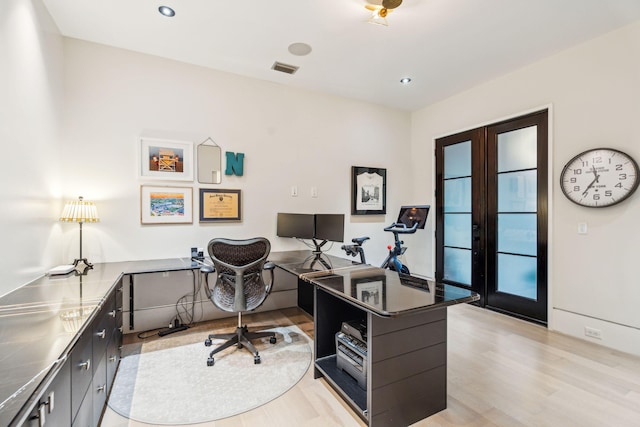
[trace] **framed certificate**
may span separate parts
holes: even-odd
[[[200,222],[235,221],[241,221],[241,190],[217,189],[200,189]]]

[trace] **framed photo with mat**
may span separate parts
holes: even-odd
[[[363,215],[386,214],[386,169],[382,168],[352,166],[352,206],[351,211],[352,215]]]

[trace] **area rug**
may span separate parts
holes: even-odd
[[[233,416],[260,406],[280,396],[296,384],[309,368],[311,360],[310,339],[295,326],[269,329],[276,332],[277,344],[270,344],[268,339],[254,341],[261,357],[261,364],[255,364],[252,355],[245,349],[229,348],[215,356],[215,365],[210,367],[205,363],[212,347],[206,347],[203,342],[154,351],[144,351],[144,343],[137,353],[122,358],[108,403],[113,410],[126,418],[150,424],[173,425],[201,423]],[[222,342],[214,340],[213,346]]]

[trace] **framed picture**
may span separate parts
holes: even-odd
[[[200,188],[200,222],[235,221],[241,221],[241,190],[217,189],[208,189]]]
[[[193,143],[186,141],[176,141],[148,138],[140,138],[140,177],[147,179],[156,179],[182,181],[193,181],[194,173],[193,148]]]
[[[363,303],[381,310],[386,310],[386,276],[382,275],[378,277],[360,278],[351,278],[352,296],[353,296]]]
[[[140,197],[141,211],[141,224],[174,224],[193,223],[193,189],[188,187],[153,186],[142,185]]]
[[[351,213],[354,215],[386,214],[386,169],[352,166],[352,206]]]

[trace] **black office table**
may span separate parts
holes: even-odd
[[[450,305],[478,300],[479,296],[474,292],[424,279],[366,265],[345,265],[327,270],[302,273],[300,278],[314,286],[315,295],[314,314],[314,374],[316,378],[324,377],[369,426],[407,426],[446,408],[447,309]],[[361,388],[356,380],[337,366],[335,336],[345,321],[353,321],[367,326],[366,388]]]

